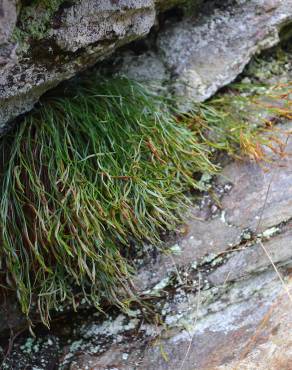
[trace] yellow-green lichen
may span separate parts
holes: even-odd
[[[52,21],[53,17],[60,7],[65,1],[63,0],[36,0],[27,5],[23,5],[20,7],[17,24],[12,35],[12,41],[17,42],[19,46],[18,52],[23,53],[27,51],[32,40],[40,40],[46,36],[50,25]]]

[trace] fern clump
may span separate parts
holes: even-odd
[[[15,290],[24,313],[29,315],[32,302],[37,301],[40,314],[46,323],[49,319],[49,310],[65,300],[74,303],[76,288],[89,301],[98,306],[102,297],[121,305],[121,288],[129,295],[129,267],[122,254],[129,246],[129,237],[139,241],[158,242],[160,230],[172,228],[176,224],[187,201],[183,191],[199,186],[193,176],[195,172],[213,172],[217,169],[209,160],[209,149],[199,142],[183,122],[179,123],[163,101],[153,96],[138,84],[121,79],[101,82],[93,81],[71,92],[70,97],[51,99],[35,112],[27,116],[12,135],[5,137],[1,142],[2,163],[1,174],[1,248],[0,252],[1,284]]]

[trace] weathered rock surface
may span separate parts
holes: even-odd
[[[222,204],[225,211],[225,218],[228,224],[236,226],[240,228],[248,228],[253,232],[261,232],[267,229],[292,219],[292,213],[291,209],[292,201],[292,168],[291,164],[292,142],[290,135],[292,131],[292,124],[279,127],[280,132],[279,139],[283,142],[284,154],[280,166],[278,161],[273,162],[271,165],[265,164],[259,168],[259,166],[252,163],[240,164],[234,162],[227,166],[222,173],[222,178],[232,182],[234,185],[231,195],[222,200]],[[266,197],[268,187],[269,189],[269,198]]]
[[[25,324],[25,319],[23,314],[22,314],[18,304],[15,300],[13,297],[13,299],[9,299],[9,298],[3,295],[1,295],[0,314],[0,332],[5,331],[3,330],[8,330],[11,328],[20,327]]]
[[[121,46],[146,35],[155,23],[157,12],[185,2],[184,0],[164,1],[145,0],[133,1],[129,0],[115,1],[77,0],[70,2],[58,1],[59,6],[48,10],[40,5],[26,6],[20,13],[16,29],[16,1],[3,0],[2,4],[0,38],[0,134],[7,129],[9,121],[20,114],[30,110],[43,93],[82,70],[103,59]],[[221,87],[233,80],[242,70],[254,54],[277,43],[279,30],[292,20],[292,0],[255,0],[249,1],[229,0],[222,5],[214,1],[197,1],[189,4],[190,11],[197,4],[201,4],[193,16],[188,16],[180,21],[167,23],[158,35],[154,49],[141,57],[130,54],[126,56],[120,71],[130,76],[144,80],[156,80],[161,84],[165,83],[169,86],[169,90],[182,97],[188,96],[198,101],[205,100]]]
[[[16,1],[17,0],[1,0],[0,7],[0,45],[5,43],[8,42],[10,36],[15,26],[17,18]]]
[[[32,364],[43,369],[40,359],[46,356],[48,343],[53,346],[57,345],[62,354],[58,360],[53,356],[56,366],[61,369],[81,370],[86,369],[113,369],[125,370],[142,369],[169,370],[182,369],[186,370],[201,369],[266,369],[268,360],[270,370],[290,369],[292,358],[291,348],[292,262],[291,235],[292,223],[289,211],[291,194],[292,144],[291,138],[292,121],[281,126],[280,138],[286,142],[285,153],[268,171],[263,171],[262,165],[241,162],[228,164],[213,189],[221,199],[222,208],[216,208],[214,203],[206,194],[200,207],[191,210],[188,223],[181,229],[181,237],[169,243],[168,254],[160,254],[156,257],[150,256],[140,269],[135,282],[138,291],[154,311],[151,315],[140,304],[127,315],[119,312],[109,312],[106,318],[98,313],[85,314],[78,319],[66,323],[58,330],[35,339],[23,338],[15,346],[15,353],[9,360],[6,368],[20,369]],[[248,179],[248,184],[240,178],[242,172]],[[63,347],[57,343],[66,341]],[[29,345],[32,349],[26,352]]]
[[[141,269],[137,285],[144,288],[144,297],[154,298],[154,306],[164,320],[162,325],[146,320],[141,309],[132,312],[130,317],[114,315],[101,322],[99,316],[92,317],[79,326],[77,338],[65,347],[60,367],[75,370],[87,368],[98,369],[114,368],[126,370],[139,369],[182,369],[186,370],[201,369],[266,369],[268,363],[269,369],[290,369],[292,364],[291,335],[292,323],[291,319],[292,291],[291,269],[292,265],[291,230],[291,218],[288,216],[291,180],[289,174],[292,167],[291,153],[292,144],[289,139],[285,150],[286,156],[266,173],[259,165],[242,163],[227,165],[224,174],[229,174],[227,188],[218,187],[217,191],[221,192],[223,208],[219,213],[207,211],[208,204],[193,212],[184,235],[170,249],[171,255],[162,255]],[[243,201],[234,206],[228,200],[239,195],[248,202],[249,193],[254,198],[246,207]],[[244,169],[249,166],[254,169],[258,176],[248,176]],[[233,226],[230,220],[236,221],[237,212],[243,217],[240,224]],[[288,138],[292,122],[281,127]],[[248,177],[249,187],[239,178],[242,172]],[[274,224],[266,221],[265,212],[268,218],[273,209]],[[258,181],[266,176],[268,181]],[[254,219],[259,227],[254,229]],[[268,207],[262,210],[266,200]],[[280,176],[282,170],[288,175]],[[286,196],[286,202],[279,201]],[[204,218],[194,220],[194,216]]]
[[[108,55],[120,46],[142,37],[148,33],[155,22],[158,8],[164,10],[176,4],[185,2],[183,0],[168,1],[140,0],[103,1],[89,0],[78,0],[70,2],[58,1],[59,6],[51,5],[41,5],[41,2],[37,2],[33,5],[24,7],[20,13],[20,18],[16,29],[16,1],[3,0],[1,4],[0,13],[1,24],[0,29],[0,135],[7,127],[7,122],[20,114],[30,110],[38,99],[44,92]]]
[[[201,9],[201,13],[186,17],[182,20],[175,23],[169,23],[158,35],[155,46],[156,54],[156,67],[149,69],[146,65],[154,65],[155,58],[153,54],[142,56],[137,56],[126,53],[125,60],[119,72],[128,76],[151,82],[157,75],[152,76],[152,70],[162,69],[160,65],[164,65],[164,73],[160,74],[161,83],[167,84],[172,92],[183,101],[186,95],[196,101],[204,101],[215,93],[218,89],[234,80],[243,70],[254,54],[271,47],[279,42],[279,32],[283,26],[292,21],[292,0],[244,0],[242,1],[227,1],[212,9],[208,3]]]
[[[154,311],[150,313],[138,304],[128,315],[110,311],[106,317],[97,313],[83,313],[58,324],[54,323],[51,333],[42,333],[35,338],[25,336],[16,338],[14,347],[3,368],[21,370],[25,368],[45,369],[117,369],[121,370],[146,369],[192,370],[197,369],[241,369],[245,370],[268,369],[292,369],[292,323],[291,308],[292,282],[291,278],[292,258],[291,238],[292,222],[291,206],[292,192],[292,142],[291,138],[292,122],[280,126],[279,138],[285,143],[284,155],[273,164],[237,163],[233,162],[226,165],[220,178],[216,179],[213,189],[220,201],[220,207],[207,194],[200,205],[190,210],[187,224],[181,230],[180,237],[169,242],[165,253],[152,253],[156,249],[148,246],[149,257],[141,261],[141,267],[134,282],[138,292]],[[0,327],[5,328],[23,325],[23,320],[14,304],[0,306]],[[161,60],[157,69],[155,52],[151,52],[146,55],[151,59],[151,72],[164,81],[170,78],[172,73]],[[7,349],[7,340],[0,342],[0,359]],[[138,62],[135,66],[137,73],[141,72]],[[272,261],[278,270],[276,274]],[[283,280],[279,279],[278,272]]]

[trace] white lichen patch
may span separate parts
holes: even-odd
[[[121,314],[114,319],[109,319],[104,321],[100,324],[94,324],[87,326],[82,329],[82,334],[84,338],[89,338],[96,337],[100,335],[109,337],[110,336],[117,336],[119,333],[131,330],[135,328],[139,321],[137,318],[129,319],[125,315]]]
[[[280,228],[276,227],[272,227],[267,229],[260,235],[260,236],[264,238],[267,238],[268,239],[273,236],[278,232],[280,231]]]
[[[202,190],[207,190],[211,188],[212,184],[211,185],[212,179],[212,175],[209,173],[203,173],[199,182],[199,185]]]
[[[151,289],[144,292],[146,294],[151,295],[155,295],[168,286],[170,282],[170,277],[166,277],[159,282]]]
[[[178,244],[174,244],[173,246],[169,248],[169,250],[172,254],[176,255],[180,255],[182,253],[182,249],[181,248]]]
[[[221,213],[221,214],[220,218],[223,223],[228,223],[226,221],[225,214],[226,216],[226,212],[224,209]]]
[[[218,256],[214,253],[211,253],[207,255],[202,259],[201,264],[206,264],[211,262]]]

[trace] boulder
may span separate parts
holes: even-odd
[[[19,115],[30,110],[44,92],[107,56],[121,46],[146,35],[154,24],[159,9],[165,10],[174,5],[185,1],[177,0],[171,2],[164,0],[155,1],[151,0],[75,0],[71,1],[57,0],[50,2],[39,0],[32,2],[23,2],[17,19],[17,1],[1,0],[0,6],[0,134],[9,128],[9,122]]]
[[[292,21],[292,0],[233,0],[221,2],[208,1],[193,13],[189,12],[181,19],[175,22],[166,22],[165,26],[159,33],[154,45],[151,45],[151,49],[156,51],[154,56],[153,51],[145,55],[137,55],[127,52],[119,68],[118,73],[144,81],[152,81],[157,75],[152,76],[148,65],[153,66],[155,61],[155,71],[163,65],[165,70],[160,75],[160,84],[168,86],[168,90],[181,100],[183,106],[186,97],[198,102],[204,101],[212,96],[217,90],[233,81],[242,71],[254,55],[277,44],[279,40],[279,32]]]
[[[99,315],[88,317],[75,330],[76,338],[64,347],[60,365],[71,370],[116,368],[125,370],[136,369],[166,370],[181,369],[189,370],[196,369],[244,369],[249,370],[266,369],[268,362],[270,370],[290,369],[292,364],[291,309],[292,275],[291,217],[287,218],[291,188],[290,184],[292,143],[288,142],[285,148],[286,157],[279,160],[280,166],[272,166],[267,173],[259,165],[240,163],[227,165],[218,184],[225,186],[217,188],[222,197],[222,208],[218,214],[208,216],[203,207],[191,213],[183,235],[170,249],[172,254],[159,255],[140,269],[135,283],[136,287],[145,289],[141,296],[147,297],[154,312],[159,312],[163,324],[145,319],[145,311],[138,307],[127,316],[115,313],[104,318]],[[249,213],[243,201],[233,207],[232,200],[239,192],[250,208],[250,193],[254,207]],[[279,129],[288,139],[292,124],[288,122]],[[248,236],[248,230],[254,230],[254,220],[260,220],[256,237]],[[274,227],[265,220],[274,207]],[[258,176],[247,175],[246,166],[258,171]],[[250,187],[238,177],[242,173],[246,174]],[[266,208],[261,212],[265,201],[261,195],[268,192]],[[237,225],[236,213],[243,215],[241,223]],[[283,194],[286,198],[286,203],[280,201]],[[286,182],[282,178],[282,174],[287,174]],[[269,192],[270,178],[273,178]],[[213,208],[211,204],[206,208]]]

